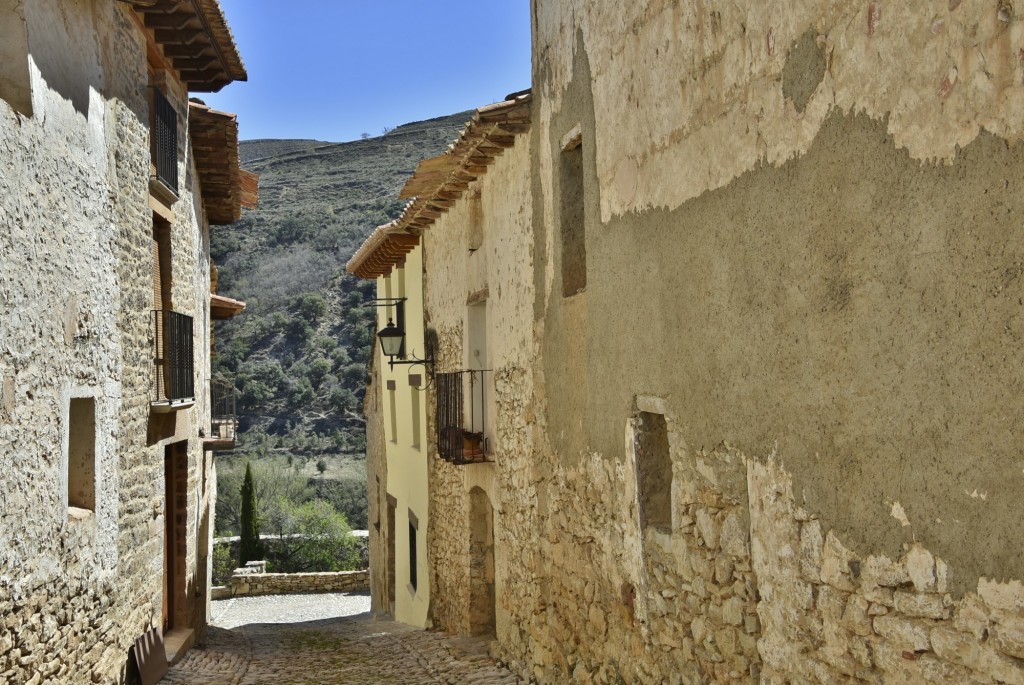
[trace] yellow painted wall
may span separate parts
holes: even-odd
[[[420,627],[426,627],[430,592],[427,553],[428,494],[427,487],[426,391],[415,388],[413,376],[418,375],[420,388],[428,380],[427,369],[420,365],[397,365],[391,370],[383,357],[380,367],[380,382],[377,386],[382,394],[382,401],[387,467],[387,493],[397,500],[395,512],[395,597],[394,617],[397,621]],[[407,256],[405,267],[393,270],[390,276],[378,279],[378,298],[406,298],[405,309],[406,353],[425,358],[422,287],[422,249],[418,247]],[[411,585],[410,550],[410,519],[416,524],[416,588]],[[378,311],[378,330],[386,325],[388,319],[397,316],[393,308],[381,307]]]

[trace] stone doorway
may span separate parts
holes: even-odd
[[[487,495],[480,487],[474,487],[470,492],[470,633],[475,636],[494,636],[496,627],[495,606],[493,508]]]

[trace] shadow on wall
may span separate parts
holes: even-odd
[[[31,60],[39,70],[48,87],[70,102],[77,112],[88,118],[90,97],[90,91],[102,92],[103,80],[98,56],[95,46],[95,28],[93,14],[88,4],[68,3],[34,2],[25,5],[28,40],[28,47]]]

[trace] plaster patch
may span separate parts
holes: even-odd
[[[993,579],[981,578],[978,584],[978,593],[986,604],[991,608],[1012,611],[1019,611],[1024,610],[1024,586],[1019,579],[1003,583]]]
[[[893,502],[891,508],[891,516],[900,522],[903,527],[906,527],[911,525],[904,509],[899,502]]]

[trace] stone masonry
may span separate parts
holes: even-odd
[[[437,370],[464,368],[473,307],[485,292],[488,367],[494,370],[494,462],[454,466],[430,455],[431,620],[442,629],[471,632],[478,608],[475,577],[494,553],[495,654],[537,683],[1020,683],[1024,677],[1024,547],[1015,507],[1020,486],[1021,318],[1024,196],[1021,184],[1024,20],[1010,3],[935,2],[918,8],[885,2],[696,3],[541,0],[534,4],[533,125],[423,233],[425,317],[438,338]],[[494,550],[472,543],[480,491],[494,509]],[[483,233],[482,244],[466,250],[469,232]]]
[[[254,596],[272,594],[331,593],[340,592],[369,592],[369,570],[342,572],[289,573],[244,573],[247,569],[237,569],[231,578],[230,587],[231,596]]]
[[[174,74],[162,72],[158,79],[178,113],[178,198],[165,212],[169,224],[170,301],[175,310],[193,317],[195,405],[159,416],[152,411],[154,278],[153,215],[150,179],[150,82],[146,34],[130,4],[85,0],[0,3],[0,24],[23,37],[22,51],[0,66],[0,339],[0,465],[4,494],[0,498],[0,682],[116,683],[126,678],[129,649],[139,636],[162,623],[166,453],[171,444],[178,454],[176,513],[180,567],[174,586],[178,626],[203,639],[209,571],[205,558],[213,500],[210,455],[202,450],[198,432],[209,427],[205,380],[209,375],[209,235],[187,125],[187,91]],[[9,94],[8,69],[27,68],[31,108]],[[89,403],[94,434],[71,426],[74,402]],[[80,474],[68,462],[77,449],[90,457]],[[68,499],[81,493],[89,495],[83,503]]]

